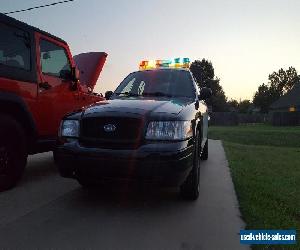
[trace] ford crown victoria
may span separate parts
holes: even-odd
[[[163,186],[179,186],[182,197],[191,200],[197,199],[199,192],[200,159],[206,160],[208,156],[208,140],[207,136],[208,124],[208,110],[205,102],[211,95],[211,90],[207,88],[199,89],[195,80],[188,67],[159,65],[149,67],[149,62],[143,61],[140,66],[140,70],[129,74],[120,84],[115,91],[106,93],[107,100],[99,102],[67,116],[62,121],[55,157],[60,173],[64,177],[77,179],[83,186],[89,186],[93,183],[103,179],[112,178],[124,178],[129,180],[156,181]]]

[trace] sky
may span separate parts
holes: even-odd
[[[95,0],[75,0],[74,2],[62,4],[47,8],[9,15],[62,38],[68,42],[73,55],[85,52],[96,51],[103,51],[108,53],[108,58],[94,91],[103,93],[108,90],[114,90],[118,85],[130,72],[138,70],[139,62],[145,59],[167,59],[177,57],[188,57],[192,60],[205,58],[211,61],[214,67],[216,76],[220,78],[220,82],[228,99],[251,99],[260,84],[268,82],[268,75],[274,71],[292,66],[300,72],[300,0],[294,0],[169,0],[111,0],[107,1]],[[12,0],[0,2],[0,12],[6,12],[51,3],[59,0]]]

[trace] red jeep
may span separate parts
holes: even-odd
[[[63,116],[72,111],[104,99],[101,95],[95,94],[93,90],[106,59],[107,54],[103,52],[94,52],[81,54],[73,58],[67,43],[61,39],[0,13],[0,190],[5,190],[15,185],[22,175],[26,162],[28,154],[51,151],[54,147],[59,125]],[[80,80],[78,73],[80,69]]]

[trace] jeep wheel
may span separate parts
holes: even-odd
[[[195,200],[197,199],[199,195],[200,179],[200,167],[199,148],[200,139],[199,141],[199,134],[197,137],[198,139],[195,145],[194,153],[193,166],[193,167],[190,173],[183,184],[182,184],[180,188],[181,197],[187,200]]]
[[[23,130],[20,124],[16,121],[8,116],[4,115],[0,115],[1,124],[0,131],[0,192],[11,188],[16,185],[16,184],[22,176],[27,161],[26,138]]]
[[[207,160],[208,158],[208,139],[207,139],[201,155],[201,160]]]

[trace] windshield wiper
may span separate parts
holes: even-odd
[[[114,93],[119,96],[122,95],[130,97],[133,96],[141,96],[139,95],[134,93],[126,92],[120,92],[118,93]]]
[[[160,92],[145,92],[140,95],[135,93],[125,92],[117,92],[119,93],[115,93],[115,95],[120,96],[133,97],[142,96],[146,96],[163,97],[172,97],[172,95],[166,93]]]
[[[160,92],[145,92],[141,95],[145,96],[149,96],[162,97],[172,97],[172,95],[166,93]]]

